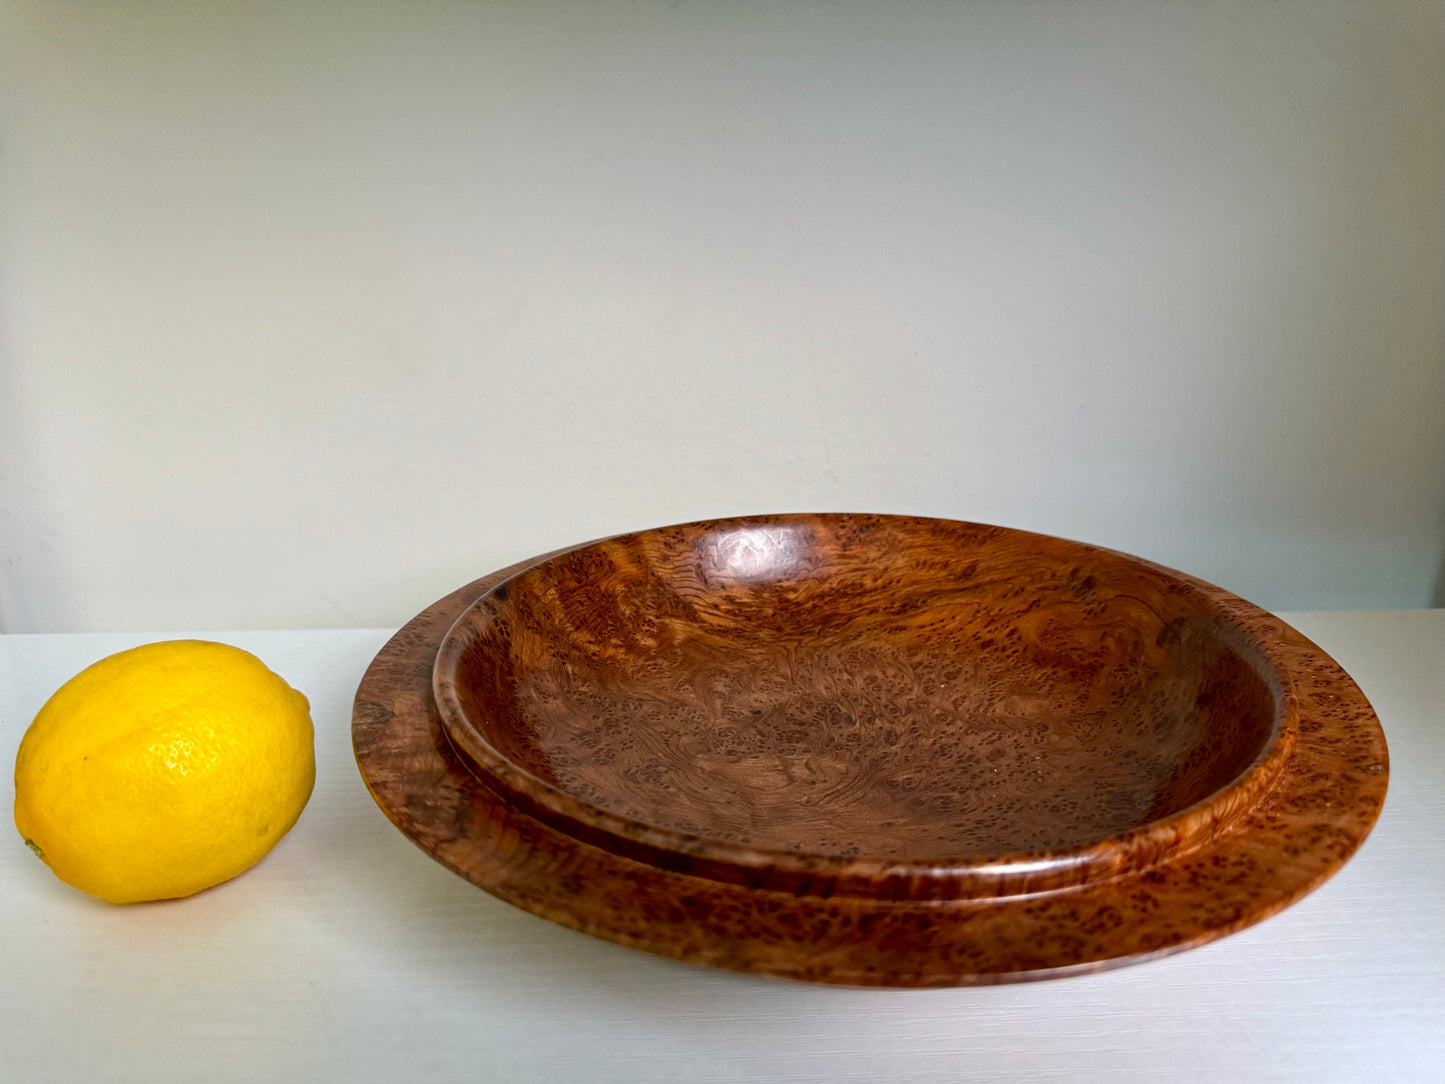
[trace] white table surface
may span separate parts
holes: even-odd
[[[1393,757],[1390,796],[1374,833],[1351,862],[1319,891],[1261,925],[1194,951],[1101,974],[1003,987],[926,991],[866,991],[806,986],[706,970],[604,943],[514,909],[451,875],[407,841],[374,806],[354,767],[349,738],[350,700],[364,669],[389,634],[384,630],[204,633],[255,652],[311,698],[317,731],[318,783],[298,827],[257,868],[225,885],[183,901],[120,908],[96,902],[55,880],[13,833],[0,850],[0,1081],[595,1081],[1120,1081],[1440,1081],[1445,1064],[1445,610],[1284,615],[1339,660],[1361,684],[1383,721]],[[32,717],[51,692],[80,668],[117,650],[168,635],[0,636],[0,743],[11,757]]]

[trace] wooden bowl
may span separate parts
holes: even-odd
[[[488,890],[551,919],[610,939],[697,962],[796,978],[859,984],[936,985],[1039,977],[1107,966],[1197,944],[1260,919],[1317,885],[1358,847],[1377,815],[1388,779],[1384,738],[1364,696],[1330,659],[1279,620],[1219,589],[1139,559],[1077,543],[972,523],[865,515],[792,515],[683,525],[586,544],[471,584],[425,612],[379,655],[358,693],[354,732],[361,771],[383,809],[431,854]]]

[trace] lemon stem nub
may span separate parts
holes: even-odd
[[[41,847],[36,844],[33,840],[27,838],[23,840],[25,844],[28,847],[43,861],[45,860],[45,854]]]

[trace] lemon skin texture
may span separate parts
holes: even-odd
[[[185,897],[234,877],[257,863],[296,823],[312,792],[315,777],[314,736],[307,699],[248,652],[223,644],[183,639],[146,645],[102,659],[65,683],[42,708],[22,739],[15,764],[15,823],[23,838],[61,880],[101,899],[118,903]]]

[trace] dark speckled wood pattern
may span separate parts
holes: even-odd
[[[887,516],[799,514],[682,525],[591,543],[514,566],[462,588],[412,620],[377,657],[357,692],[353,730],[359,767],[380,807],[425,851],[481,887],[536,914],[610,940],[698,963],[806,980],[865,985],[925,986],[1012,981],[1107,967],[1195,945],[1262,919],[1318,885],[1358,847],[1380,811],[1389,772],[1383,734],[1363,694],[1332,660],[1280,620],[1221,590],[1174,571],[1096,547],[984,525]]]

